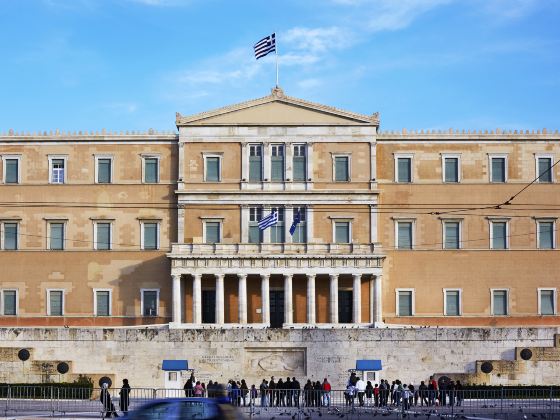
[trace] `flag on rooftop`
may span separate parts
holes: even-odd
[[[276,52],[276,48],[275,33],[271,34],[271,35],[264,38],[259,41],[254,45],[255,57],[257,60],[267,55],[272,52]]]
[[[278,220],[278,214],[276,210],[273,210],[272,213],[262,219],[258,222],[258,225],[260,230],[264,230],[269,227],[274,225],[277,224]]]

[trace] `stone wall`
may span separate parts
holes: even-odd
[[[171,330],[164,328],[81,329],[77,328],[0,328],[0,382],[35,382],[47,377],[55,381],[71,381],[79,374],[86,374],[96,379],[104,375],[111,376],[118,385],[122,378],[128,377],[132,386],[164,387],[164,377],[161,365],[163,359],[188,359],[190,367],[195,369],[197,378],[206,382],[211,379],[224,382],[231,378],[246,378],[249,385],[253,383],[258,384],[264,378],[293,376],[318,380],[328,377],[336,388],[342,387],[356,359],[381,359],[383,364],[382,378],[396,379],[417,384],[433,373],[460,378],[469,382],[500,384],[560,384],[560,334],[560,328],[439,329],[435,328],[403,329],[261,329],[235,329]],[[64,375],[57,375],[55,365],[61,361],[69,362],[70,372]],[[27,348],[32,355],[24,363],[17,358],[18,350]],[[480,365],[485,361],[489,361],[495,366],[491,373],[482,373]],[[531,348],[531,358],[525,361],[520,355],[524,348]]]

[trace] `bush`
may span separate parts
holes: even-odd
[[[9,397],[19,399],[49,399],[53,398],[60,399],[90,399],[93,391],[93,383],[92,379],[84,375],[80,375],[77,379],[70,383],[18,383],[14,384],[0,383],[0,398],[5,398]]]

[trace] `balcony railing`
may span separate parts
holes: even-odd
[[[252,255],[285,254],[295,255],[299,254],[306,255],[324,255],[329,254],[352,255],[372,255],[376,250],[377,244],[358,244],[304,243],[266,243],[259,244],[247,243],[225,244],[220,243],[214,244],[177,244],[172,244],[171,254],[176,256],[181,255],[187,256],[206,255]]]

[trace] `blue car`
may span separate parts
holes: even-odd
[[[207,420],[230,419],[234,420],[245,418],[241,412],[232,406],[219,400],[206,398],[171,398],[152,401],[129,413],[128,418],[132,420],[159,420],[200,419]]]

